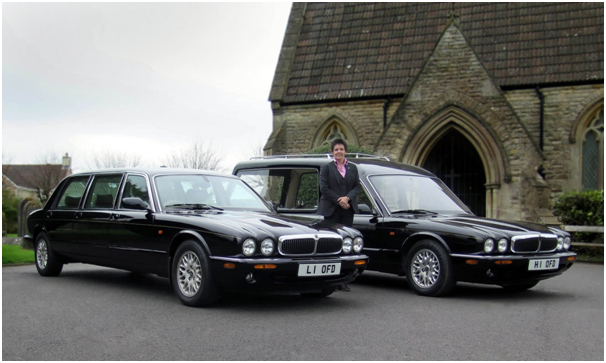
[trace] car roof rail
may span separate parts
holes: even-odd
[[[269,159],[278,159],[301,158],[323,158],[332,159],[332,155],[328,153],[324,154],[295,154],[273,155],[251,157],[250,160]],[[387,157],[368,154],[362,153],[347,153],[345,157],[354,158],[377,159],[389,161],[391,160]]]

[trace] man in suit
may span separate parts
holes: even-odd
[[[319,204],[318,213],[324,216],[325,220],[342,224],[348,226],[352,226],[354,214],[358,212],[357,197],[361,189],[357,167],[344,158],[347,151],[347,145],[345,141],[341,139],[336,139],[331,142],[331,149],[334,160],[322,166],[320,172],[320,187],[322,195]]]

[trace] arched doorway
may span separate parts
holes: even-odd
[[[451,127],[441,138],[435,145],[428,155],[423,165],[424,168],[434,173],[478,216],[486,216],[486,176],[481,158],[479,154],[469,140],[463,135],[455,129]]]

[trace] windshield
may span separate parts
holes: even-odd
[[[181,210],[216,210],[233,209],[260,211],[266,212],[271,211],[259,196],[241,180],[227,177],[196,174],[185,174],[181,175],[168,175],[155,177],[155,182],[161,208],[166,212]]]
[[[391,213],[420,213],[424,214],[433,213],[455,214],[464,213],[471,213],[468,209],[439,179],[424,177],[405,175],[380,175],[370,177],[371,183]]]

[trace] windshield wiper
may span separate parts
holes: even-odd
[[[206,209],[211,209],[218,210],[222,211],[224,209],[221,208],[206,204],[183,203],[182,203],[180,203],[176,204],[166,205],[165,208],[178,208],[191,210]]]
[[[398,213],[402,213],[421,214],[429,214],[436,215],[439,213],[431,211],[420,209],[416,209],[412,210],[401,210],[390,212],[393,214]]]

